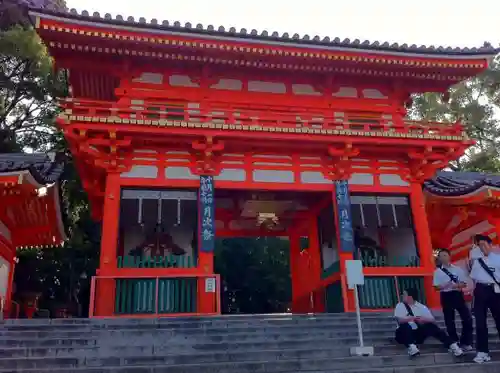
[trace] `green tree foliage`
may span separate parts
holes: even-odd
[[[262,313],[287,312],[291,299],[291,288],[289,254],[289,242],[275,237],[264,237],[255,239],[243,238],[223,239],[217,241],[215,252],[215,272],[220,274],[223,286],[222,296],[223,312],[228,313]]]
[[[75,290],[79,289],[82,302],[88,299],[88,280],[95,272],[99,250],[100,238],[100,226],[91,220],[88,202],[73,164],[62,134],[55,125],[55,118],[58,112],[56,97],[64,97],[67,93],[67,82],[65,72],[55,69],[54,62],[30,23],[27,12],[27,7],[44,8],[56,10],[66,9],[64,0],[4,0],[0,5],[0,152],[10,152],[27,150],[40,151],[56,151],[67,155],[67,163],[62,179],[63,209],[68,238],[63,247],[52,249],[25,249],[17,253],[19,261],[15,274],[16,294],[20,295],[24,292],[42,292],[41,307],[52,309],[57,304],[64,304],[73,309]]]
[[[449,90],[449,98],[445,100],[442,95],[434,93],[427,93],[414,96],[413,104],[409,111],[409,118],[430,121],[461,121],[470,137],[476,141],[476,145],[470,148],[464,157],[449,165],[454,170],[464,170],[494,172],[500,172],[500,59],[496,58],[491,64],[490,68],[478,76],[456,85]]]
[[[66,96],[67,86],[64,72],[54,70],[53,62],[41,41],[32,28],[16,25],[11,28],[0,32],[0,152],[18,151],[22,148],[29,148],[43,151],[48,150],[55,144],[57,131],[54,125],[54,120],[57,113],[56,97]]]

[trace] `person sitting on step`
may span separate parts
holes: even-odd
[[[398,343],[407,346],[409,357],[413,357],[421,353],[416,345],[424,342],[426,338],[433,337],[439,340],[455,356],[462,356],[464,352],[444,331],[439,328],[435,322],[435,318],[427,306],[417,301],[418,297],[418,293],[416,289],[412,288],[408,288],[403,293],[403,302],[398,303],[395,309],[395,316],[398,322],[398,327],[396,331],[396,340]]]

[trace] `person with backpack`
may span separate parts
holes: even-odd
[[[484,257],[479,257],[473,262],[470,277],[475,281],[474,298],[474,309],[476,332],[476,346],[477,354],[474,360],[477,363],[482,363],[490,361],[488,338],[487,313],[489,308],[494,320],[497,330],[500,336],[500,254],[493,252],[492,239],[486,235],[476,236],[479,247],[484,255]]]
[[[395,310],[395,316],[398,322],[398,327],[396,330],[396,340],[398,343],[407,346],[409,357],[414,357],[418,355],[420,351],[417,345],[423,343],[429,337],[433,337],[439,340],[454,356],[458,357],[464,354],[463,350],[445,332],[439,328],[435,322],[435,318],[427,306],[417,301],[418,293],[416,289],[412,288],[408,288],[403,293],[403,301],[397,304]]]
[[[448,334],[454,342],[459,342],[463,351],[472,351],[473,329],[473,325],[472,316],[465,299],[463,290],[470,288],[470,280],[463,269],[450,263],[451,259],[450,251],[446,249],[441,249],[438,254],[438,258],[439,264],[434,273],[433,284],[440,292],[440,296],[443,313]],[[455,310],[459,314],[462,321],[462,331],[460,341],[457,334],[455,322]]]

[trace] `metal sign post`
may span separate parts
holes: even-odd
[[[352,356],[373,356],[374,352],[374,348],[371,346],[365,346],[363,336],[359,302],[358,285],[364,285],[364,277],[362,263],[360,260],[347,260],[346,262],[347,282],[350,289],[354,290],[355,302],[356,313],[356,317],[358,332],[359,342],[359,346],[350,348],[350,352]]]

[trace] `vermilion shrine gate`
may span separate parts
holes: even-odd
[[[394,45],[283,34],[208,27],[118,17],[43,11],[32,11],[33,22],[59,67],[68,71],[72,97],[60,101],[63,112],[58,121],[72,150],[95,217],[104,223],[99,273],[93,280],[92,315],[219,314],[220,280],[213,268],[214,238],[271,235],[289,238],[294,312],[351,311],[354,297],[344,282],[345,261],[360,254],[366,265],[367,284],[360,294],[363,309],[392,308],[402,286],[417,286],[432,307],[438,302],[430,281],[434,268],[432,243],[422,185],[472,144],[460,123],[432,123],[405,120],[412,93],[441,91],[486,69],[496,50],[487,46],[475,50]]]
[[[19,315],[19,304],[12,301],[13,285],[13,276],[16,263],[16,248],[42,247],[47,248],[60,245],[66,237],[61,216],[58,182],[64,168],[63,163],[44,154],[29,154],[13,153],[11,154],[0,154],[0,299],[2,303],[2,311],[6,317]],[[25,309],[25,314],[30,315],[34,312],[36,307],[31,307],[31,310]],[[36,299],[28,300],[36,305]]]

